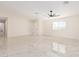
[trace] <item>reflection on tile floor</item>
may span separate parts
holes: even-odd
[[[7,51],[6,54],[6,56],[11,57],[58,57],[56,56],[60,57],[62,56],[62,57],[66,56],[69,57],[67,56],[75,57],[79,56],[79,40],[74,39],[62,38],[56,37],[42,36],[24,36],[20,37],[8,38],[7,46],[7,50],[4,49],[6,48],[3,49],[6,51]],[[5,44],[3,46],[5,47]]]
[[[7,42],[5,38],[4,40],[4,37],[0,37],[0,57],[8,56],[7,55],[6,51],[7,53],[7,45],[6,47],[7,43],[6,45]]]

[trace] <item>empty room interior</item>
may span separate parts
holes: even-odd
[[[79,1],[0,1],[0,57],[32,57],[79,57],[79,22]]]

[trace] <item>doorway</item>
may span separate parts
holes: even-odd
[[[7,19],[3,17],[4,18],[0,18],[0,56],[6,56],[6,48],[7,46],[6,47],[7,43],[6,45],[7,41],[7,28],[6,30],[7,26]]]

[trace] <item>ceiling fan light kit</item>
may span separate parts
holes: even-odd
[[[48,13],[49,17],[57,17],[61,15],[57,15],[54,13],[53,12],[51,9],[49,15]]]

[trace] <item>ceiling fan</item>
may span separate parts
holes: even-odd
[[[61,16],[54,13],[53,12],[51,9],[49,15],[48,13],[49,17],[56,17]]]

